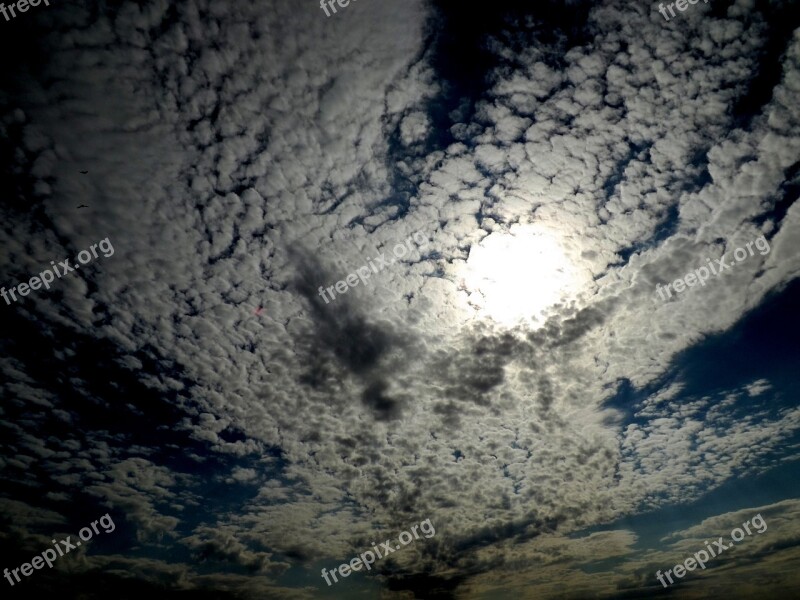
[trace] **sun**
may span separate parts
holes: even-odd
[[[545,310],[554,305],[573,290],[577,281],[574,267],[553,233],[532,225],[515,225],[506,232],[493,232],[471,248],[463,272],[463,286],[469,294],[469,302],[479,315],[506,326],[512,326],[522,321],[543,322]]]

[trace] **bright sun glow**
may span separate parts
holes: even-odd
[[[552,234],[532,226],[515,226],[508,232],[494,232],[471,248],[464,273],[464,285],[470,294],[469,301],[477,310],[479,314],[505,325],[512,325],[521,320],[541,321],[545,310],[556,303],[574,287],[576,280],[573,268],[563,249]]]

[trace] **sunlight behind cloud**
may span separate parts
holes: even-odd
[[[472,247],[464,269],[463,284],[470,295],[469,302],[481,316],[487,317],[498,323],[509,326],[523,320],[541,321],[545,310],[559,301],[576,287],[577,280],[574,267],[554,235],[546,230],[528,225],[519,225],[511,228],[509,232],[494,232]]]

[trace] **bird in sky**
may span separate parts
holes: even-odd
[[[88,170],[84,170],[79,172],[82,174],[88,174]]]
[[[78,209],[83,208],[87,208],[88,206],[84,204],[77,206]]]

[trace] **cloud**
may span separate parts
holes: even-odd
[[[275,583],[284,568],[345,559],[373,541],[430,517],[438,536],[375,569],[396,595],[429,585],[442,595],[525,592],[556,596],[567,579],[571,595],[654,587],[642,570],[589,573],[590,550],[609,560],[632,554],[637,534],[626,530],[568,536],[650,508],[690,501],[732,477],[769,468],[798,427],[797,408],[764,411],[764,380],[705,396],[684,395],[681,380],[649,393],[680,352],[729,327],[800,274],[797,205],[773,212],[800,150],[797,93],[800,36],[786,39],[772,91],[744,122],[732,110],[757,80],[772,18],[737,2],[725,13],[694,11],[677,27],[667,27],[651,6],[577,3],[575,28],[513,14],[481,48],[493,65],[476,97],[452,98],[427,31],[442,15],[421,2],[354,4],[330,19],[289,2],[198,2],[125,4],[113,16],[70,5],[43,17],[42,50],[49,62],[21,78],[26,108],[3,109],[3,136],[19,147],[9,169],[37,182],[3,212],[1,269],[13,283],[108,236],[116,253],[15,307],[14,339],[41,342],[35,352],[9,342],[14,357],[2,359],[3,428],[15,442],[2,461],[15,486],[57,494],[75,490],[122,513],[138,545],[180,544],[222,570],[203,575],[185,565],[116,557],[97,567],[171,587],[303,598],[312,592]],[[584,286],[552,307],[544,327],[505,329],[477,318],[460,277],[470,249],[488,234],[535,222],[557,235]],[[654,288],[763,234],[773,247],[713,281],[662,303]],[[316,292],[418,230],[431,242],[331,304],[324,304]],[[645,397],[627,416],[609,406],[623,381]],[[69,211],[78,201],[103,208],[80,221]],[[27,522],[58,517],[44,507],[41,515],[20,514]],[[235,491],[221,492],[207,482],[227,482]],[[738,414],[746,393],[754,411]],[[252,319],[252,306],[265,306],[265,316]],[[90,162],[92,179],[74,175]],[[41,461],[46,481],[32,468]]]

